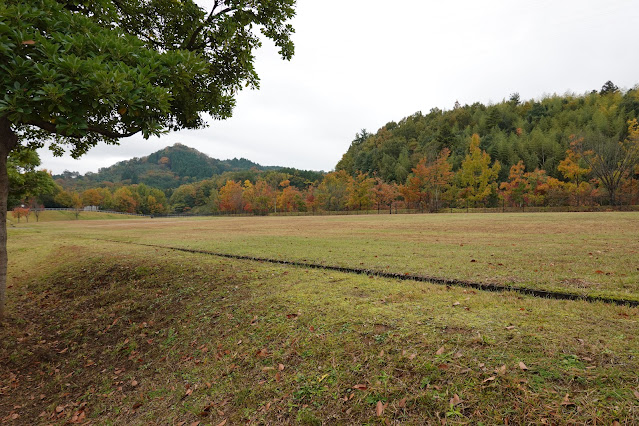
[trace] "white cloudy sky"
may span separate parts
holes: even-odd
[[[264,165],[278,165],[326,171],[333,169],[357,132],[364,128],[374,132],[390,120],[398,120],[417,111],[428,112],[431,108],[450,109],[456,103],[497,102],[518,91],[523,99],[537,98],[546,94],[572,92],[581,93],[599,88],[609,79],[622,88],[630,88],[639,83],[639,56],[636,52],[639,11],[637,0],[457,0],[439,1],[417,0],[298,0],[297,15],[294,19],[296,54],[290,62],[281,61],[273,46],[267,43],[257,54],[256,66],[261,78],[261,90],[240,93],[233,118],[225,121],[210,121],[210,128],[179,132],[147,140],[137,137],[122,140],[119,147],[99,145],[78,161],[67,156],[55,158],[45,149],[41,150],[42,166],[58,174],[66,169],[80,172],[95,171],[118,161],[147,155],[177,141],[217,158],[244,157]],[[203,7],[208,0],[197,0]]]

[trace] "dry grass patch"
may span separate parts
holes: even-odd
[[[0,329],[0,419],[16,423],[64,423],[79,421],[107,424],[177,423],[234,424],[374,424],[378,423],[533,424],[639,423],[637,374],[639,350],[636,334],[639,310],[602,304],[542,300],[510,294],[491,294],[412,282],[399,282],[331,272],[236,261],[112,243],[95,244],[79,239],[63,241],[52,250],[35,250],[28,261],[14,255],[25,244],[33,244],[39,237],[35,235],[12,242],[13,269],[24,267],[36,258],[42,267],[23,276],[9,292],[10,321]]]

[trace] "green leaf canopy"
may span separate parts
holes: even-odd
[[[78,157],[99,142],[114,143],[120,138],[140,133],[146,138],[170,130],[204,127],[203,112],[217,119],[228,118],[232,112],[237,92],[244,87],[257,88],[259,80],[253,65],[254,51],[261,43],[260,33],[274,41],[284,59],[290,59],[294,50],[291,38],[294,29],[288,22],[294,15],[295,0],[265,1],[230,0],[214,2],[210,10],[204,10],[191,0],[5,0],[0,5],[0,81],[4,95],[0,100],[0,118],[9,120],[18,134],[19,143],[30,148],[40,148],[47,139],[53,152],[60,155],[68,145],[73,157]]]

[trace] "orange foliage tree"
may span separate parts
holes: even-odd
[[[365,174],[359,172],[357,176],[350,179],[347,186],[348,194],[348,205],[351,210],[368,210],[373,204],[373,187],[375,183],[374,179],[369,177]]]
[[[220,188],[219,193],[219,202],[220,210],[226,212],[240,213],[240,212],[244,211],[243,189],[241,183],[229,180],[225,185]]]
[[[393,183],[385,183],[381,178],[377,177],[375,180],[375,184],[373,188],[373,196],[374,204],[379,213],[382,206],[389,208],[389,212],[392,213],[392,209],[393,203],[399,195],[398,186]]]
[[[12,216],[18,220],[18,223],[20,223],[20,218],[25,217],[28,223],[28,218],[30,211],[30,209],[25,207],[15,207],[12,211]]]

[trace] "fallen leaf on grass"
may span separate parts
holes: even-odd
[[[280,363],[279,365],[278,363],[278,369],[279,371],[283,371],[285,367],[284,365]]]
[[[227,422],[226,418],[225,420],[224,420],[218,424],[216,425],[219,426],[224,426]]]
[[[406,407],[407,399],[408,398],[404,398],[402,399],[398,402],[398,406],[399,408],[403,408]]]
[[[575,406],[575,404],[569,400],[569,394],[567,393],[564,397],[562,402],[561,403],[562,406]]]
[[[457,302],[457,301],[453,303],[452,306],[456,306],[460,305],[460,302]]]
[[[275,376],[275,378],[276,382],[280,382],[281,380],[281,373],[278,371]]]
[[[376,407],[376,415],[379,417],[381,417],[387,405],[388,404],[383,404],[382,401],[378,401]]]
[[[489,377],[482,381],[482,383],[485,383],[491,381],[493,381],[497,378],[494,376],[490,376],[492,377]]]
[[[256,356],[261,357],[267,357],[268,355],[268,350],[266,348],[260,349],[262,350],[257,351]]]
[[[633,390],[633,393],[635,397],[639,400],[639,391],[635,390]]]
[[[194,389],[190,388],[186,390],[185,395],[186,396],[188,396],[192,394],[193,390]]]
[[[450,400],[450,404],[451,406],[455,406],[461,403],[462,401],[458,395],[456,394],[454,394],[452,398]]]
[[[139,383],[135,380],[132,380],[131,382],[131,386],[136,387],[138,384]]]
[[[60,405],[55,408],[56,413],[62,413],[60,412],[64,411],[65,407]]]
[[[442,355],[445,351],[445,347],[443,346],[436,351],[436,355]]]
[[[358,390],[367,390],[367,386],[363,384],[357,384],[352,387],[352,388]]]
[[[527,371],[528,369],[528,368],[525,363],[521,362],[519,362],[519,368],[524,371]]]
[[[504,328],[507,330],[512,330],[516,328],[517,327],[510,325],[512,326],[508,326]]]
[[[506,373],[506,365],[502,365],[502,366],[495,370],[498,374],[502,375]]]

